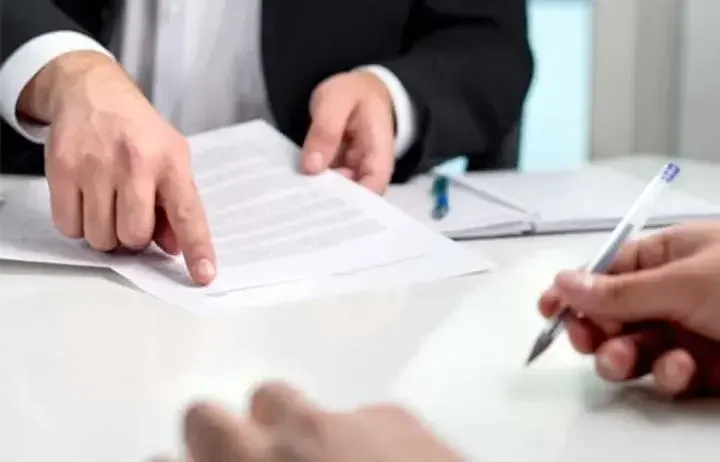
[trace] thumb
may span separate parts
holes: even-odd
[[[627,323],[641,322],[648,320],[668,320],[677,317],[676,311],[683,308],[683,288],[679,281],[676,265],[666,265],[661,267],[616,275],[593,274],[578,272],[565,272],[558,275],[554,285],[560,299],[579,313],[597,319]]]
[[[320,412],[314,405],[307,400],[303,393],[287,384],[282,382],[267,382],[258,388],[254,393],[251,399],[251,416],[257,423],[265,427],[275,427],[284,424],[289,420],[298,416]]]
[[[348,89],[336,89],[339,83],[331,80],[317,88],[313,96],[310,109],[311,124],[303,146],[301,165],[303,170],[307,173],[320,173],[329,167],[338,154],[342,146],[346,130],[347,123],[356,105],[356,99],[353,92]]]
[[[227,411],[220,406],[210,403],[200,402],[192,405],[186,412],[184,418],[184,432],[185,442],[192,462],[210,462],[251,461],[266,460],[268,454],[269,444],[267,435],[259,428],[243,420]]]

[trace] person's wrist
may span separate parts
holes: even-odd
[[[56,58],[46,65],[28,84],[23,90],[18,101],[17,108],[19,114],[45,123],[51,123],[57,113],[63,110],[75,97],[80,92],[84,92],[88,86],[110,78],[117,78],[123,71],[113,59],[101,53],[92,51],[78,51],[64,54]]]

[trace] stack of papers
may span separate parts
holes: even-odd
[[[417,178],[408,184],[391,188],[386,197],[388,201],[433,229],[453,238],[460,239],[495,237],[525,234],[539,234],[612,230],[624,216],[651,179],[645,182],[607,166],[596,166],[577,171],[522,173],[507,171],[487,173],[474,173],[452,177],[452,186],[449,194],[450,211],[442,221],[431,220],[432,195],[430,195],[431,177]],[[665,226],[687,221],[720,218],[720,206],[698,199],[671,186],[664,191],[651,212],[648,226]]]
[[[475,254],[470,254],[456,244],[401,212],[379,197],[334,172],[309,177],[298,173],[299,149],[265,122],[256,121],[195,136],[190,139],[194,172],[207,212],[219,263],[218,279],[210,286],[203,288],[191,285],[182,259],[168,256],[154,248],[138,255],[110,255],[94,252],[83,243],[62,238],[52,226],[47,185],[41,179],[9,197],[0,211],[0,258],[19,261],[109,267],[148,293],[177,305],[204,312],[294,301],[320,296],[348,293],[428,281],[488,270],[493,263]]]

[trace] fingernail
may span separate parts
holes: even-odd
[[[615,360],[613,356],[610,352],[601,352],[597,357],[597,363],[600,374],[604,376],[615,376],[617,373],[618,365]]]
[[[668,388],[675,390],[679,390],[685,386],[686,376],[684,369],[680,361],[672,360],[668,360],[663,366],[662,370],[663,380]]]
[[[606,379],[615,380],[619,380],[624,379],[627,374],[627,355],[623,344],[611,341],[612,342],[599,352],[597,356],[597,365],[598,373]]]
[[[313,172],[320,171],[323,167],[323,157],[321,153],[317,152],[314,152],[309,154],[306,158],[305,164],[307,169]]]
[[[666,377],[671,380],[679,375],[680,369],[676,361],[668,361],[664,366],[663,372]]]
[[[193,273],[194,277],[198,282],[205,283],[209,283],[214,279],[216,275],[216,271],[215,267],[211,261],[207,259],[203,259],[196,263],[193,268]]]

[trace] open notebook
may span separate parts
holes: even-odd
[[[507,236],[525,234],[541,234],[586,231],[613,230],[648,183],[609,167],[602,166],[576,171],[525,173],[506,171],[487,173],[472,173],[454,178],[450,193],[450,212],[443,220],[435,221],[430,216],[432,201],[430,191],[432,180],[430,176],[420,177],[405,185],[391,187],[386,196],[388,201],[425,224],[451,238],[460,239]],[[691,220],[720,218],[720,207],[692,196],[673,186],[663,192],[653,210],[647,226],[663,226]]]

